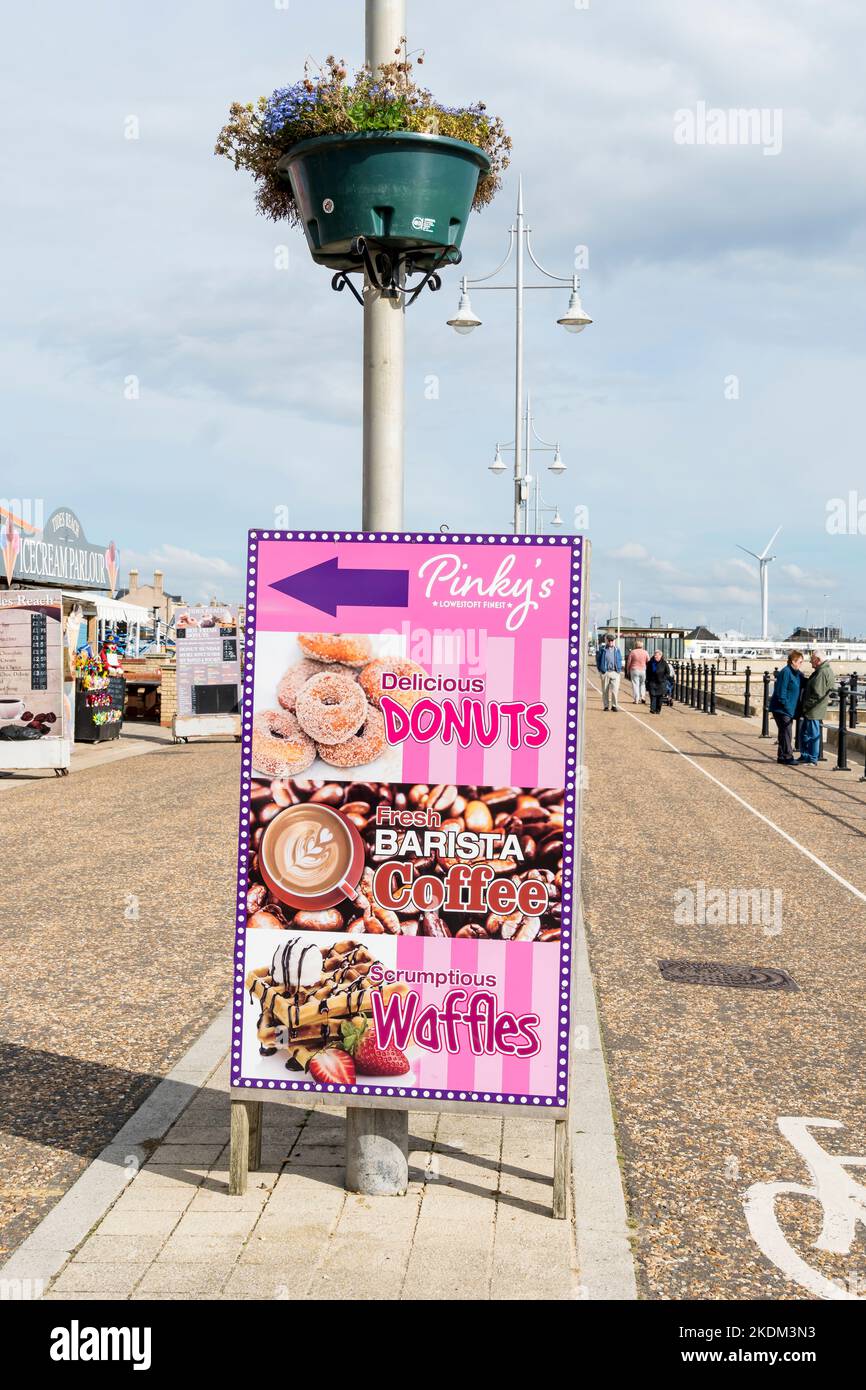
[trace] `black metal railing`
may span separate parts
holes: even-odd
[[[704,659],[685,658],[671,661],[673,702],[712,716],[718,713],[718,676],[728,674],[728,658],[711,661]],[[836,770],[851,771],[848,761],[848,732],[859,728],[858,707],[866,713],[866,682],[861,682],[857,672],[841,678],[830,696],[830,707],[838,712]],[[760,702],[761,738],[772,738],[770,724],[770,701],[779,671],[778,667],[761,672]],[[743,717],[750,718],[754,672],[747,663],[743,672]],[[799,753],[802,721],[799,716],[795,722],[794,747]],[[824,745],[824,729],[822,724],[818,761],[827,761]],[[864,760],[864,773],[860,780],[866,783],[866,760]],[[737,662],[733,660],[731,674],[736,674]]]

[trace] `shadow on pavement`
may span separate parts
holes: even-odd
[[[0,1132],[46,1147],[61,1150],[90,1160],[112,1141],[120,1128],[164,1078],[155,1074],[133,1072],[61,1054],[29,1048],[5,1041],[0,1042]],[[176,1086],[186,1105],[195,1096],[197,1087],[180,1083],[167,1083]]]
[[[806,804],[810,810],[827,818],[861,838],[866,838],[866,831],[820,804],[815,798],[816,782],[811,769],[803,771],[786,767],[785,775],[795,780],[789,783],[783,782],[763,771],[752,768],[755,776],[784,794]],[[749,767],[756,762],[768,766],[775,766],[774,760],[764,756],[758,759],[736,757],[717,749],[702,736],[692,733],[693,740],[713,751],[706,753],[695,753],[694,756],[709,760],[713,758]],[[846,791],[844,786],[837,786],[818,781],[817,786],[828,789],[833,795],[839,795],[853,801],[866,811],[866,804],[853,793]],[[832,768],[829,759],[825,767]]]

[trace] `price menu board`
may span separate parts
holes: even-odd
[[[15,729],[40,728],[46,738],[62,734],[63,696],[62,655],[62,609],[58,597],[49,593],[13,590],[0,595],[0,731],[6,728],[5,738],[13,737]]]
[[[240,651],[238,635],[238,609],[226,606],[201,605],[179,609],[176,618],[176,650],[178,717],[183,718],[198,715],[237,713],[240,682]]]
[[[45,612],[30,613],[31,643],[31,682],[33,690],[47,690],[48,686],[47,631],[47,616]]]

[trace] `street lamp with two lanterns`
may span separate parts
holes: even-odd
[[[534,430],[529,397],[524,406],[524,292],[528,289],[548,289],[570,283],[571,290],[568,308],[556,322],[569,332],[579,333],[592,322],[581,304],[578,276],[559,277],[546,270],[535,257],[530,240],[531,230],[525,223],[522,180],[519,184],[515,224],[510,228],[508,250],[502,262],[488,275],[474,279],[462,277],[459,304],[455,316],[447,322],[458,334],[467,335],[483,324],[471,305],[470,289],[507,289],[515,292],[515,439],[508,445],[497,444],[494,462],[489,466],[494,475],[507,471],[501,452],[514,452],[514,508],[513,529],[516,534],[527,531],[531,497],[530,490],[534,488],[534,517],[537,530],[544,513],[554,510],[551,525],[563,525],[559,510],[543,506],[538,479],[530,474],[531,452],[550,451],[555,454],[548,470],[558,476],[565,471],[558,445],[547,445]],[[516,274],[514,284],[490,284],[509,261],[516,250]],[[525,254],[550,284],[525,284]]]

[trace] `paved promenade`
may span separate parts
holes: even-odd
[[[141,756],[172,744],[172,730],[151,723],[133,721],[124,724],[120,737],[103,743],[91,744],[73,744],[69,775],[74,778],[83,772],[108,764],[115,764],[130,758]],[[3,771],[0,775],[0,795],[13,793],[37,784],[52,784],[57,780],[53,769]]]
[[[4,983],[0,1008],[0,1083],[2,1090],[0,1221],[0,1258],[18,1245],[201,1032],[225,1000],[232,936],[239,747],[232,742],[193,742],[180,748],[168,746],[158,741],[129,740],[129,747],[148,756],[120,757],[125,740],[95,751],[112,754],[62,779],[41,776],[17,785],[4,798],[4,872],[0,898],[0,970]]]
[[[668,707],[657,717],[634,705],[626,686],[620,714],[603,713],[596,689],[588,691],[587,753],[589,784],[584,827],[584,907],[635,1244],[641,1293],[655,1299],[810,1297],[809,1290],[787,1278],[755,1243],[744,1215],[744,1196],[753,1183],[809,1180],[805,1161],[779,1130],[779,1117],[817,1117],[842,1127],[813,1130],[823,1148],[835,1154],[866,1155],[866,787],[857,774],[834,773],[832,760],[809,770],[776,766],[774,742],[759,739],[759,722]],[[818,1201],[788,1194],[775,1205],[785,1239],[810,1267],[854,1293],[866,1292],[866,1244],[863,1233],[835,1254],[813,1248],[823,1213]],[[658,969],[663,958],[783,968],[797,981],[797,993],[667,982]],[[712,889],[767,890],[763,909],[742,922],[740,905],[715,913],[700,907]]]
[[[173,1112],[162,1126],[139,1110],[108,1161],[90,1162],[224,1005],[229,962],[237,756],[234,745],[193,745],[83,770],[77,778],[20,788],[14,797],[19,868],[2,908],[4,924],[3,1080],[7,1103],[2,1136],[6,1252],[20,1243],[86,1169],[85,1176],[21,1251],[18,1274],[46,1279],[47,1297],[179,1298],[564,1299],[634,1296],[615,1150],[588,978],[580,971],[574,1114],[576,1166],[573,1221],[551,1219],[551,1126],[524,1118],[411,1115],[411,1184],[406,1199],[369,1200],[343,1192],[343,1117],[335,1109],[266,1106],[263,1165],[240,1200],[227,1195],[228,1102],[222,1020],[181,1061]],[[757,722],[675,708],[655,717],[626,697],[619,715],[603,713],[591,681],[587,712],[584,908],[640,1294],[651,1299],[856,1297],[866,1291],[866,1240],[849,1228],[851,1204],[827,1210],[802,1191],[755,1203],[762,1183],[808,1184],[810,1169],[791,1139],[790,1121],[819,1120],[810,1161],[866,1206],[858,1165],[833,1166],[832,1156],[866,1156],[866,784],[827,765],[804,771],[779,768]],[[788,971],[798,989],[775,992],[664,980],[659,960],[690,960]]]

